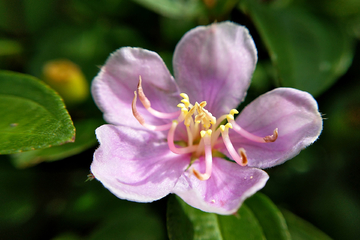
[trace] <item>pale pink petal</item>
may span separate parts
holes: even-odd
[[[191,206],[206,212],[211,212],[226,215],[236,212],[245,199],[251,196],[263,187],[268,179],[267,173],[259,169],[239,166],[235,163],[219,158],[214,158],[213,161],[212,175],[207,181],[201,181],[188,171],[182,175],[172,192],[178,195],[187,203]],[[196,161],[191,167],[202,170],[200,172],[204,171],[205,168],[202,157],[200,161]]]
[[[151,102],[151,106],[158,111],[169,112],[174,112],[178,110],[177,105],[181,99],[175,82],[162,60],[157,53],[138,48],[124,47],[113,53],[108,59],[95,79],[92,84],[92,94],[97,105],[104,113],[104,117],[107,122],[112,124],[129,126],[139,128],[143,128],[133,116],[131,108],[131,104],[134,96],[140,75],[142,79],[144,91],[147,97]],[[138,109],[147,123],[158,125],[170,122],[168,121],[160,120],[149,114],[144,108],[139,99],[137,102]]]
[[[241,112],[236,121],[239,125],[247,131],[256,135],[261,136],[271,135],[276,127],[278,130],[278,137],[275,142],[263,143],[256,143],[249,140],[245,139],[232,130],[230,136],[233,143],[237,148],[241,147],[245,149],[248,159],[248,165],[252,167],[267,168],[280,164],[298,154],[301,150],[314,142],[318,137],[322,130],[322,117],[318,110],[317,102],[309,93],[290,88],[278,88],[259,97],[252,102]]]
[[[99,181],[114,194],[119,198],[133,201],[144,202],[150,202],[161,198],[167,195],[173,188],[181,174],[189,163],[190,159],[190,155],[177,155],[173,153],[168,149],[167,142],[162,139],[158,139],[156,135],[146,130],[136,130],[127,127],[108,125],[103,125],[96,130],[97,137],[100,143],[100,147],[95,151],[91,171],[95,177]]]
[[[181,90],[189,95],[191,102],[196,102],[207,101],[207,109],[215,116],[219,116],[226,113],[231,109],[236,107],[244,98],[252,76],[257,60],[257,52],[253,41],[247,29],[244,27],[231,22],[223,22],[195,28],[186,33],[176,47],[173,61],[175,78]]]

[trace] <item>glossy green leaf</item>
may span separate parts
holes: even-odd
[[[346,32],[341,25],[322,18],[321,16],[312,14],[308,10],[295,6],[291,5],[281,8],[271,4],[266,4],[262,1],[254,0],[247,0],[242,2],[240,6],[252,19],[257,29],[269,52],[272,61],[277,70],[277,79],[280,86],[292,87],[306,91],[314,95],[318,95],[328,88],[347,70],[351,63],[354,52],[353,49],[353,39]]]
[[[265,236],[267,240],[282,240],[291,239],[290,234],[288,230],[286,222],[279,209],[272,202],[268,197],[261,193],[257,193],[247,200],[246,204],[251,210],[256,217],[258,221],[262,227]]]
[[[90,147],[94,146],[97,142],[95,135],[95,129],[103,122],[95,119],[88,119],[78,122],[74,122],[76,129],[76,139],[74,143],[51,147],[52,148],[39,149],[37,150],[14,154],[12,156],[12,162],[16,167],[21,168],[29,167],[44,161],[53,161],[60,160],[73,155],[78,154]]]
[[[292,239],[293,240],[331,240],[331,238],[321,231],[308,222],[300,218],[288,211],[284,210],[282,212],[286,220]]]
[[[0,154],[8,154],[49,147],[66,143],[67,142],[73,142],[75,137],[75,130],[70,117],[61,99],[56,92],[37,79],[27,75],[3,71],[0,74]]]
[[[187,18],[191,18],[197,15],[198,15],[201,10],[200,3],[201,5],[201,1],[193,0],[174,1],[172,0],[132,0],[143,6],[164,16],[172,18],[180,18],[182,19]]]
[[[284,219],[281,213],[271,201],[262,194],[258,193],[246,201],[235,215],[226,216],[203,212],[188,205],[179,198],[174,196],[169,197],[167,217],[168,233],[170,240],[185,239],[222,239],[226,240],[237,239],[250,239],[287,240],[291,239]]]

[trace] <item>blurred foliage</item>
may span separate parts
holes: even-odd
[[[110,53],[123,46],[141,47],[158,52],[170,69],[173,51],[182,35],[195,26],[216,21],[230,20],[246,26],[254,38],[258,51],[259,61],[244,105],[259,95],[277,86],[289,86],[309,91],[315,95],[324,118],[324,130],[318,141],[292,160],[269,170],[270,179],[263,191],[276,205],[289,210],[307,221],[311,222],[314,226],[285,211],[283,213],[292,239],[312,239],[305,233],[317,227],[335,239],[357,239],[360,234],[360,190],[359,164],[360,118],[360,53],[359,49],[360,27],[360,6],[357,0],[135,0],[11,0],[0,0],[0,69],[24,73],[45,80],[43,69],[46,64],[57,59],[64,59],[73,63],[80,69],[85,86],[89,86]],[[172,224],[188,227],[193,223],[187,218],[186,207],[173,196],[150,204],[140,204],[120,200],[114,196],[97,181],[85,182],[96,146],[95,128],[103,123],[102,115],[90,97],[84,97],[83,101],[73,105],[66,105],[76,128],[76,139],[74,143],[11,155],[0,155],[0,239],[75,239],[118,239],[121,233],[121,239],[167,239],[166,224],[166,203],[184,207],[173,209],[179,219]],[[240,210],[254,215],[261,205],[251,206],[251,202]],[[179,236],[194,236],[191,230]],[[0,115],[0,126],[5,120]]]

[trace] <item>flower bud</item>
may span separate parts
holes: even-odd
[[[44,81],[48,84],[61,95],[67,105],[75,105],[84,101],[88,98],[89,94],[89,86],[81,70],[77,65],[70,61],[65,59],[60,59],[47,62],[43,67],[43,71]]]

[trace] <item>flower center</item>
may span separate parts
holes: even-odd
[[[205,109],[206,101],[199,103],[191,104],[188,95],[184,93],[179,94],[183,98],[177,106],[180,110],[173,113],[163,113],[151,108],[151,103],[146,97],[143,91],[141,77],[139,77],[139,81],[137,89],[134,93],[132,105],[133,116],[138,120],[140,124],[149,129],[155,131],[168,131],[167,138],[169,149],[176,154],[189,154],[191,159],[188,169],[191,172],[200,180],[206,180],[210,178],[212,170],[212,160],[213,154],[219,154],[218,148],[224,144],[231,158],[241,166],[246,166],[248,162],[246,153],[244,148],[235,149],[229,137],[229,129],[232,129],[243,137],[255,142],[262,143],[274,142],[278,136],[278,128],[274,130],[273,134],[265,137],[259,137],[248,132],[239,126],[234,119],[234,115],[239,113],[236,109],[232,109],[229,113],[221,116],[217,119],[207,110]],[[172,122],[158,126],[147,124],[145,120],[136,109],[137,95],[147,111],[158,118],[165,119],[172,119]],[[186,129],[187,140],[180,142],[175,142],[176,131],[180,123],[183,123]],[[201,173],[190,165],[204,155],[205,163],[205,172]]]

